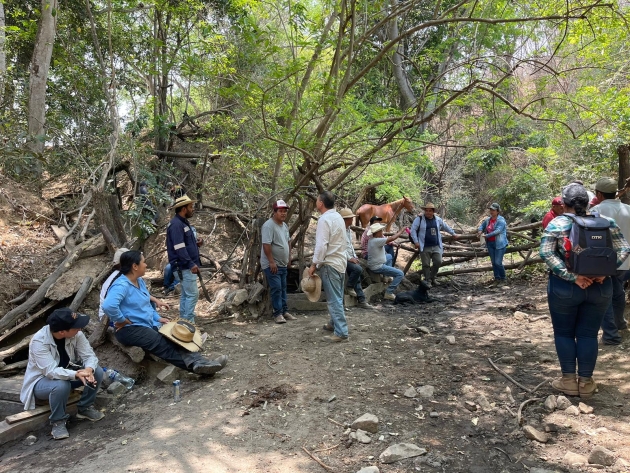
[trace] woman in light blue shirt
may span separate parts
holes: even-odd
[[[222,355],[215,360],[210,360],[202,356],[197,352],[192,352],[163,336],[157,330],[161,324],[169,322],[167,318],[161,317],[151,305],[150,295],[142,277],[145,273],[147,267],[144,256],[139,251],[129,251],[120,256],[120,274],[112,283],[103,303],[102,307],[105,313],[113,322],[116,329],[115,336],[120,343],[127,346],[137,346],[174,365],[179,368],[199,374],[211,375],[221,370],[227,363],[227,355]]]

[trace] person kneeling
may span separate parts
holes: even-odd
[[[46,401],[50,403],[51,414],[49,418],[52,428],[52,437],[57,440],[70,437],[66,425],[69,415],[65,413],[71,390],[84,386],[83,392],[78,403],[77,418],[93,421],[101,420],[105,415],[93,407],[94,402],[103,377],[103,370],[98,367],[98,360],[86,337],[81,331],[89,322],[90,316],[77,313],[68,308],[62,308],[52,312],[43,328],[36,332],[30,342],[28,361],[20,396],[26,410],[35,409],[37,401]]]
[[[393,277],[393,280],[385,291],[384,299],[391,300],[395,300],[394,292],[402,280],[404,275],[403,271],[392,266],[392,256],[385,253],[385,245],[391,243],[401,236],[405,229],[401,229],[398,233],[387,238],[383,237],[383,230],[387,225],[376,223],[370,226],[373,237],[369,240],[368,247],[369,258],[368,261],[368,268],[375,273]]]
[[[139,347],[177,367],[197,374],[212,375],[225,367],[229,358],[223,354],[215,360],[210,360],[197,353],[201,348],[201,339],[193,336],[199,334],[192,323],[183,324],[184,320],[176,321],[180,326],[171,332],[172,336],[163,336],[174,323],[169,324],[170,320],[159,315],[151,305],[149,292],[142,278],[147,266],[143,255],[138,251],[128,251],[121,256],[120,261],[121,267],[119,276],[112,284],[102,306],[104,311],[114,324],[116,330],[115,335],[117,340],[124,345]],[[161,324],[168,324],[160,330],[163,334],[157,331]]]

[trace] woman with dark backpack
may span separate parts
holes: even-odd
[[[550,270],[547,292],[556,349],[563,377],[552,381],[552,387],[568,395],[589,398],[597,391],[597,386],[592,377],[598,354],[598,344],[597,339],[599,328],[612,296],[612,284],[609,276],[579,274],[571,268],[579,269],[574,263],[577,252],[573,251],[572,228],[580,217],[589,220],[586,212],[589,202],[589,197],[586,190],[582,185],[571,183],[562,190],[562,198],[566,214],[554,218],[547,226],[542,236],[539,253]],[[616,267],[620,266],[630,253],[630,247],[614,220],[602,216],[609,224],[606,239],[610,238],[616,257]],[[591,272],[597,273],[597,268],[591,267]],[[605,273],[611,272],[606,268]]]

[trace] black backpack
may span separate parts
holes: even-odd
[[[610,222],[595,212],[591,215],[585,216],[578,216],[568,213],[562,214],[571,219],[573,223],[568,239],[565,237],[566,264],[568,271],[579,275],[596,277],[601,276],[611,276],[617,273],[617,254],[613,246]]]

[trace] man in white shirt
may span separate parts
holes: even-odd
[[[602,322],[603,333],[602,338],[603,343],[607,345],[618,345],[622,342],[622,338],[618,331],[628,329],[627,323],[624,318],[625,296],[623,285],[627,271],[630,267],[630,257],[618,269],[616,276],[611,277],[613,288],[612,300]],[[630,238],[630,206],[615,198],[617,190],[617,180],[605,176],[596,182],[595,191],[596,197],[600,203],[589,210],[593,212],[597,212],[601,215],[614,219],[625,238]]]
[[[357,297],[358,307],[368,309],[374,309],[367,301],[366,297],[362,289],[361,280],[363,269],[355,252],[353,244],[353,233],[350,227],[355,216],[350,208],[345,208],[338,211],[344,221],[346,232],[346,237],[347,247],[346,251],[347,263],[347,270],[346,268],[347,279],[346,286],[350,295]]]
[[[322,286],[326,296],[330,318],[329,327],[333,329],[333,335],[324,337],[325,342],[343,342],[348,340],[348,329],[344,311],[343,298],[345,274],[347,263],[346,249],[347,245],[344,220],[334,208],[335,202],[335,197],[329,190],[320,194],[316,202],[316,208],[321,214],[317,224],[315,248],[312,264],[309,269],[309,276],[313,276],[317,269],[322,281]]]

